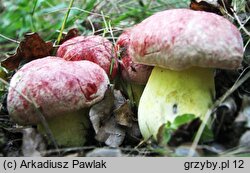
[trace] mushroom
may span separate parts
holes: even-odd
[[[116,76],[118,68],[118,64],[113,51],[113,46],[111,42],[105,38],[100,36],[92,35],[94,36],[78,36],[73,38],[66,41],[61,45],[57,51],[57,56],[69,61],[89,60],[101,66],[106,72],[111,79],[112,79]]]
[[[104,95],[109,83],[109,80],[107,75],[103,69],[95,63],[88,61],[67,61],[58,57],[48,57],[40,59],[34,60],[26,64],[14,74],[11,80],[7,100],[7,108],[11,117],[18,123],[22,125],[33,125],[37,124],[40,131],[43,132],[42,125],[36,109],[29,101],[39,106],[39,109],[47,121],[52,132],[58,144],[64,146],[79,146],[84,145],[88,127],[88,107],[103,99]],[[24,98],[25,95],[28,98]]]
[[[126,87],[131,87],[131,92],[129,92],[129,88],[127,93],[131,93],[130,100],[133,99],[138,107],[139,100],[146,84],[151,73],[153,67],[151,66],[140,64],[133,62],[131,57],[129,54],[128,50],[130,37],[130,33],[131,29],[130,28],[126,30],[119,36],[119,37],[116,43],[116,49],[120,55],[121,61],[120,60],[122,78],[130,84]]]
[[[179,115],[188,114],[193,114],[202,118],[213,103],[215,94],[214,83],[214,74],[215,68],[228,69],[234,69],[240,67],[243,57],[243,43],[241,35],[237,28],[226,19],[218,15],[211,13],[199,11],[194,11],[186,9],[174,9],[156,13],[135,26],[131,32],[129,52],[134,62],[149,65],[155,65],[139,102],[138,115],[138,119],[141,132],[145,139],[152,136],[156,139],[159,127],[164,123],[171,122]]]

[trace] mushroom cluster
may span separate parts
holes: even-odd
[[[156,13],[135,26],[122,33],[117,41],[115,49],[110,41],[100,36],[78,36],[64,42],[59,48],[55,57],[47,57],[31,61],[18,70],[11,80],[7,100],[7,106],[10,116],[20,124],[37,124],[40,131],[44,132],[39,111],[44,116],[58,144],[65,146],[82,146],[86,141],[86,136],[89,125],[88,111],[89,107],[103,99],[105,93],[110,81],[114,79],[118,71],[118,62],[114,51],[119,49],[121,59],[120,64],[122,77],[131,86],[138,109],[138,119],[141,133],[145,139],[152,136],[156,138],[160,126],[168,121],[172,122],[177,116],[185,114],[193,114],[202,118],[213,103],[215,94],[214,81],[214,72],[216,68],[227,69],[234,69],[240,67],[243,57],[243,43],[241,35],[237,28],[226,19],[213,13],[183,9],[174,9]]]
[[[218,68],[223,69],[234,69],[240,67],[243,57],[243,43],[241,35],[238,29],[226,19],[216,14],[200,11],[194,11],[187,9],[174,9],[156,13],[143,21],[131,29],[129,52],[134,62],[147,65],[155,66],[150,76],[139,103],[138,114],[138,119],[141,132],[146,139],[152,136],[156,138],[159,127],[163,124],[169,121],[173,121],[178,115],[189,114],[193,114],[202,118],[212,104],[215,95],[214,82],[214,69]]]
[[[86,142],[85,136],[89,127],[88,120],[88,107],[89,107],[102,99],[109,84],[109,78],[103,69],[98,65],[89,61],[67,61],[58,57],[47,57],[35,60],[26,64],[14,74],[11,80],[7,100],[8,110],[11,117],[20,124],[28,124],[32,125],[37,124],[39,129],[42,131],[41,119],[39,118],[38,111],[40,111],[48,123],[57,143],[64,146],[81,146]]]

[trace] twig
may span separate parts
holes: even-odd
[[[77,147],[65,148],[61,148],[57,150],[52,149],[50,150],[42,151],[41,154],[42,156],[46,156],[50,154],[57,153],[59,151],[61,153],[74,152],[79,151],[93,149],[97,147],[95,146],[87,146],[83,147]]]
[[[88,14],[90,14],[98,16],[102,16],[102,15],[98,13],[92,12],[78,8],[79,7],[73,7],[69,8],[64,8],[57,10],[52,11],[47,13],[48,14],[54,13],[60,11],[69,10],[67,9],[74,10],[75,10],[87,13]],[[109,18],[109,16],[105,15],[106,18]]]
[[[111,23],[111,21],[109,21],[108,24],[108,30],[111,35],[113,43],[114,45],[115,43],[115,41],[112,28]]]
[[[87,19],[89,22],[91,26],[92,30],[92,31],[93,36],[95,32],[95,28],[90,18],[88,17]]]
[[[15,43],[20,44],[20,42],[16,40],[10,38],[1,34],[0,33],[0,37],[1,37],[7,40]]]
[[[236,20],[240,26],[239,29],[242,29],[250,38],[250,32],[248,32],[248,31],[241,22],[239,18],[235,12],[233,12],[234,16]]]
[[[102,16],[105,27],[105,29],[103,31],[103,35],[101,36],[105,37],[105,33],[106,35],[107,31],[109,31],[108,27],[107,22],[102,11],[101,12]]]

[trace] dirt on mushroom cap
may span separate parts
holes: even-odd
[[[71,111],[76,111],[93,104],[102,99],[109,83],[109,79],[104,70],[94,63],[87,61],[65,61],[64,59],[56,57],[48,57],[36,60],[35,60],[23,66],[12,78],[10,84],[9,92],[7,100],[9,113],[12,117],[14,119],[20,123],[25,124],[34,124],[40,121],[34,108],[20,93],[24,95],[41,108],[42,112],[46,118],[58,116]]]

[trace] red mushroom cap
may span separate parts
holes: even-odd
[[[41,108],[43,115],[47,118],[63,115],[72,111],[77,111],[83,108],[88,107],[99,101],[103,98],[109,82],[108,76],[102,68],[93,62],[87,61],[67,61],[58,57],[45,57],[47,58],[38,59],[25,64],[22,68],[15,73],[10,82],[10,86],[7,101],[7,106],[10,116],[18,122],[22,124],[35,124],[40,121],[34,108],[20,93],[26,96],[30,100],[35,103]]]
[[[121,70],[123,79],[138,84],[146,84],[151,73],[153,67],[151,66],[135,63],[133,62],[131,57],[128,52],[129,43],[130,39],[130,33],[131,29],[128,29],[122,33],[119,37],[116,44],[116,50],[117,48],[119,52],[120,50],[121,62]]]
[[[200,11],[196,11],[185,9],[175,9],[171,10],[168,10],[156,13],[143,21],[132,29],[130,39],[129,53],[131,56],[134,62],[143,64],[159,66],[163,68],[167,68],[173,70],[182,70],[194,66],[229,69],[238,68],[241,64],[243,57],[243,41],[239,30],[231,23],[226,19],[216,14]]]
[[[66,60],[71,61],[88,60],[97,64],[101,66],[111,78],[114,78],[117,73],[118,68],[118,64],[115,55],[114,57],[114,52],[112,43],[104,37],[98,36],[92,35],[94,36],[78,36],[68,40],[63,43],[59,48],[57,52],[57,56],[60,57],[64,58]],[[113,66],[112,73],[110,76],[110,71],[112,64],[112,60],[114,61]]]

